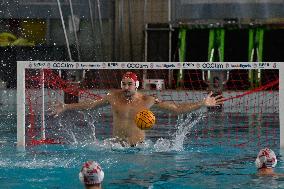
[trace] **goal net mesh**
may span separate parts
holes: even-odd
[[[247,146],[262,147],[267,146],[271,147],[279,146],[279,70],[268,64],[266,69],[260,69],[260,64],[254,63],[144,63],[60,63],[62,68],[55,67],[41,63],[41,67],[36,62],[28,63],[25,69],[25,121],[26,131],[25,139],[27,145],[46,143],[56,143],[77,142],[81,140],[91,141],[95,138],[107,138],[112,136],[112,116],[111,107],[106,107],[93,110],[83,110],[69,111],[55,117],[51,113],[57,103],[75,103],[87,100],[98,100],[112,90],[119,89],[122,75],[128,71],[136,72],[140,82],[139,91],[149,95],[154,95],[163,101],[170,101],[174,103],[196,102],[205,98],[209,92],[213,90],[213,95],[221,95],[226,99],[223,105],[219,107],[204,107],[190,114],[178,115],[153,109],[157,122],[153,129],[145,133],[154,140],[163,137],[177,135],[177,130],[185,134],[188,142],[192,145],[209,145],[216,144],[243,147]],[[191,126],[189,130],[179,130],[183,122]],[[74,65],[70,68],[78,67],[81,69],[69,69],[68,65]],[[190,66],[194,68],[185,68]]]

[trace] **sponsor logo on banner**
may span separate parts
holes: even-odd
[[[198,68],[200,68],[200,63],[197,63],[196,66]]]
[[[107,64],[106,63],[102,63],[102,67],[104,70],[107,66]]]
[[[243,68],[243,69],[247,68],[251,68],[252,67],[251,64],[247,63],[248,64],[233,64],[235,63],[231,64],[231,67],[234,68]]]
[[[81,68],[90,67],[90,66],[85,64],[81,64]]]
[[[167,68],[174,68],[177,67],[173,64],[164,64],[164,67]]]
[[[267,68],[271,65],[269,63],[261,62],[259,64],[259,68]]]
[[[206,62],[208,63],[203,63],[202,66],[202,68],[207,69],[220,69],[224,68],[224,65],[222,63],[218,63]]]
[[[90,65],[86,65],[86,67],[92,68],[96,68],[94,69],[99,68],[102,66],[99,64],[88,64]]]
[[[194,63],[192,63],[186,62],[188,63],[183,63],[183,68],[194,68],[195,67]]]
[[[238,64],[231,64],[230,66],[233,68],[240,68],[240,65]]]
[[[181,68],[182,66],[182,64],[181,63],[177,63],[177,68]]]
[[[150,68],[154,68],[154,64],[152,63],[150,63]]]
[[[277,63],[273,63],[273,68],[277,68]]]
[[[258,66],[258,64],[257,63],[253,63],[253,68],[257,68]]]
[[[163,65],[156,63],[155,66],[155,68],[161,69],[163,66]]]
[[[228,63],[226,63],[226,68],[229,68],[230,66],[230,64]]]
[[[44,62],[34,62],[33,65],[35,68],[43,67],[47,64]],[[30,67],[32,67],[31,65]]]
[[[142,64],[142,66],[141,64],[142,68],[146,69],[150,67],[146,64]]]
[[[108,63],[108,68],[117,68],[118,67],[118,63],[114,62],[110,62],[112,63]]]
[[[134,63],[129,63],[125,66],[128,68],[133,69],[138,69],[143,68],[141,69],[145,68],[143,69],[148,68],[148,65],[147,64],[143,64],[132,62]]]
[[[125,63],[121,63],[121,68],[125,68]]]
[[[240,67],[243,68],[251,68],[252,67],[251,64],[240,64]]]
[[[139,68],[140,66],[140,64],[138,63],[129,63],[125,66],[127,66],[127,68]]]
[[[54,63],[53,64],[53,68],[74,68],[74,64],[73,63],[63,62],[56,62]]]

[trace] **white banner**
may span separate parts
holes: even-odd
[[[191,69],[214,70],[224,70],[245,69],[279,69],[280,62],[65,62],[43,61],[19,61],[20,64],[24,64],[25,69]]]

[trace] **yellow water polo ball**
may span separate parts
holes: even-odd
[[[156,119],[154,114],[150,111],[145,109],[146,110],[143,110],[137,113],[135,118],[135,122],[138,128],[143,129],[141,130],[147,129],[151,129],[155,123],[155,121]]]

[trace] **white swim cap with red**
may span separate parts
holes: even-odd
[[[138,88],[139,87],[139,83],[138,78],[136,74],[132,72],[127,72],[123,75],[122,79],[127,78],[128,78],[132,79],[135,83],[135,87]],[[121,88],[122,86],[122,81],[121,83]]]
[[[256,161],[255,159],[255,164],[258,169],[265,168],[274,168],[276,166],[277,162],[276,156],[274,152],[270,149],[268,148],[264,148],[266,149],[261,149],[257,156]]]
[[[100,166],[97,162],[92,161],[88,161],[84,163],[81,170],[79,174],[79,178],[81,182],[87,185],[98,184],[99,184],[103,181],[104,177],[104,173]]]

